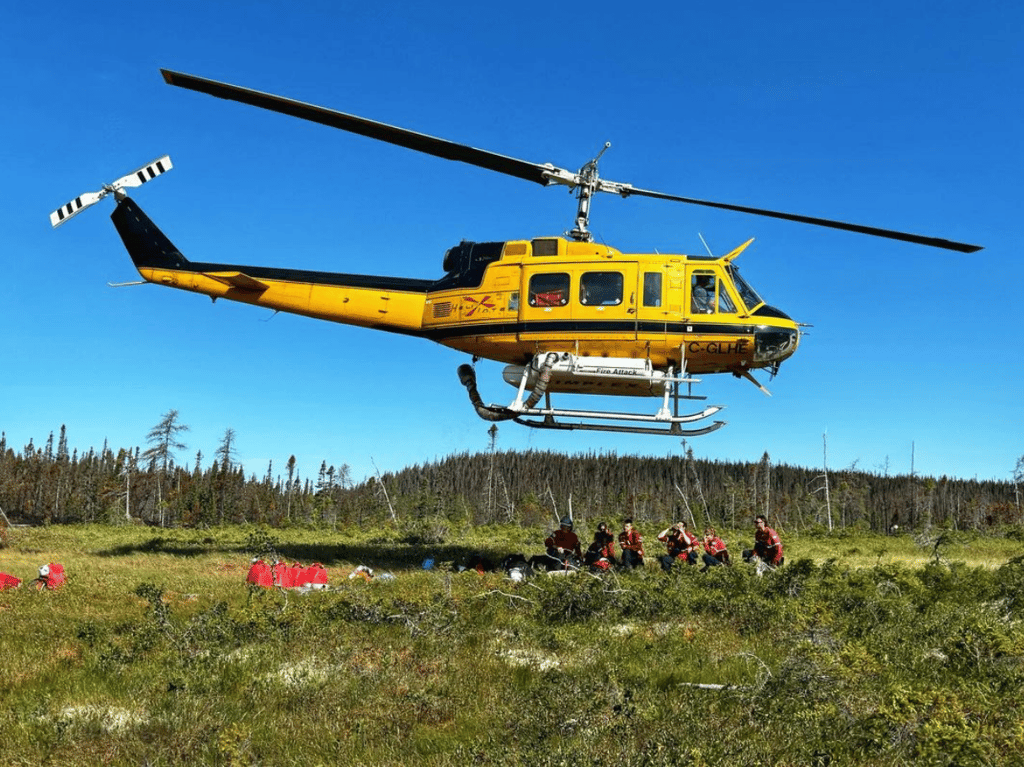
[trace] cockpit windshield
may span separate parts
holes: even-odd
[[[752,287],[740,276],[738,268],[733,264],[728,264],[726,268],[748,311],[752,311],[764,302]]]

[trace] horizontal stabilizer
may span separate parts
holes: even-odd
[[[102,199],[113,192],[119,200],[122,195],[118,195],[121,189],[138,187],[169,170],[173,167],[169,156],[165,155],[109,184],[104,185],[100,191],[84,193],[68,203],[62,206],[50,214],[51,226],[56,227]]]
[[[258,292],[262,292],[268,289],[268,285],[241,272],[204,272],[203,275],[210,278],[246,291]]]

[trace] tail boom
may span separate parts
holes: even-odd
[[[329,321],[405,334],[420,335],[427,293],[433,281],[249,266],[190,262],[130,198],[125,197],[118,204],[111,218],[139,274],[148,282],[207,295],[214,300],[222,298]]]

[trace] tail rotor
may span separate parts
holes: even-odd
[[[50,217],[51,225],[55,228],[89,207],[98,202],[110,194],[114,194],[116,200],[120,200],[125,196],[124,189],[138,187],[173,168],[169,155],[165,155],[103,187],[100,191],[84,193],[51,213]]]

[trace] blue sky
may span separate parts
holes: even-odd
[[[454,372],[466,356],[425,341],[283,315],[152,286],[109,288],[137,277],[109,220],[110,200],[53,232],[46,218],[51,209],[166,153],[176,168],[132,195],[188,257],[197,260],[429,278],[440,277],[443,252],[462,239],[485,241],[560,234],[572,224],[575,204],[569,194],[165,85],[157,69],[163,67],[276,93],[525,159],[575,169],[611,140],[601,165],[603,177],[665,192],[846,220],[985,245],[973,256],[654,200],[600,196],[593,204],[591,227],[598,239],[627,252],[703,252],[699,232],[718,254],[756,237],[738,264],[764,298],[813,328],[765,395],[732,377],[704,377],[709,401],[726,405],[727,428],[688,443],[698,458],[756,462],[766,450],[775,462],[819,467],[826,433],[830,467],[909,473],[952,476],[1007,479],[1024,451],[1019,293],[1024,269],[1019,253],[1024,10],[1015,2],[554,4],[263,2],[73,4],[7,9],[0,33],[4,102],[0,159],[6,190],[0,212],[6,330],[0,337],[0,428],[16,449],[66,427],[73,448],[144,445],[146,432],[172,407],[191,428],[178,462],[209,461],[227,428],[235,429],[239,459],[251,474],[280,473],[293,453],[304,476],[314,476],[322,462],[350,465],[353,479],[488,446],[488,424],[476,417]],[[498,448],[674,455],[685,449],[678,439],[535,431],[501,424]],[[512,399],[496,363],[478,366],[484,401]]]

